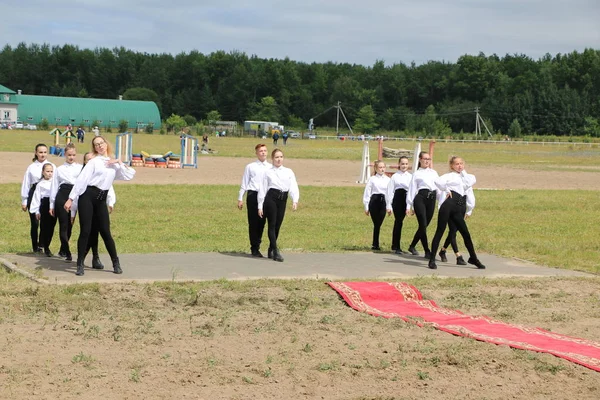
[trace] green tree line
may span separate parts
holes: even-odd
[[[342,63],[307,63],[284,59],[265,59],[235,51],[206,54],[195,51],[175,55],[141,53],[122,48],[81,49],[72,45],[54,46],[22,43],[13,48],[7,44],[0,53],[0,83],[14,90],[20,89],[26,94],[79,97],[140,99],[156,101],[163,119],[173,114],[203,119],[215,109],[224,120],[242,121],[265,114],[287,125],[304,125],[314,116],[315,127],[335,126],[336,112],[322,113],[339,101],[348,120],[361,126],[392,131],[413,131],[446,130],[450,132],[473,132],[475,128],[474,108],[479,107],[482,116],[494,131],[507,134],[516,121],[523,133],[567,135],[576,134],[600,135],[600,50],[591,49],[567,54],[547,55],[537,60],[522,54],[500,56],[482,54],[461,56],[456,62],[432,61],[420,65],[397,63],[390,66],[379,60],[371,66]]]

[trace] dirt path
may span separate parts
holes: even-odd
[[[504,189],[575,189],[600,190],[600,180],[596,172],[560,171],[537,171],[515,168],[501,168],[494,166],[471,166],[468,171],[478,176],[477,188]],[[225,157],[205,157],[198,157],[198,169],[188,168],[180,170],[168,169],[139,168],[135,180],[135,184],[171,184],[175,183],[194,184],[239,184],[244,166],[253,159]],[[319,186],[355,186],[360,174],[360,162],[356,161],[288,159],[285,164],[295,171],[300,185]],[[0,183],[20,183],[25,170],[31,161],[32,154],[13,152],[0,152]],[[56,156],[50,156],[51,161],[62,165],[63,159]],[[438,167],[438,172],[443,173],[445,169]]]

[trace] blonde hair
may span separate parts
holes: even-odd
[[[453,169],[452,167],[456,161],[457,160],[459,159],[464,161],[461,156],[451,155],[449,158],[449,167],[450,171],[453,171]]]
[[[110,157],[114,156],[113,149],[111,143],[108,141],[102,136],[97,136],[92,139],[91,144],[92,151],[91,151],[94,155],[98,155],[99,154],[96,150],[95,146],[94,145],[94,141],[99,138],[103,140],[106,144],[106,155]]]
[[[377,168],[379,164],[383,164],[385,167],[385,164],[383,160],[376,160],[373,165],[374,165],[374,170],[373,175],[376,175],[377,173]]]

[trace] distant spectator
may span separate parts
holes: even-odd
[[[100,131],[98,127],[99,126],[94,126],[93,130],[92,130],[95,136],[100,136]]]
[[[83,143],[84,142],[84,138],[85,132],[82,128],[83,127],[78,127],[77,132],[76,130],[77,140],[79,143]]]
[[[284,132],[282,136],[283,140],[283,144],[286,145],[287,143],[287,142],[289,136],[288,132]]]
[[[279,133],[275,132],[272,137],[273,139],[273,144],[276,145],[277,145],[277,144],[279,137]]]

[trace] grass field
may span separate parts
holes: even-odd
[[[541,144],[520,144],[516,142],[510,142],[494,144],[490,143],[462,143],[437,141],[435,149],[435,157],[443,163],[453,154],[460,154],[469,163],[473,164],[517,166],[535,169],[561,169],[567,166],[581,170],[598,170],[600,166],[600,144],[563,144],[559,145]],[[286,157],[308,159],[361,160],[363,143],[358,141],[320,140],[298,140],[290,139],[286,148]],[[55,139],[46,132],[36,131],[16,131],[0,130],[0,149],[4,151],[31,152],[37,143],[53,144]],[[133,152],[145,151],[152,154],[163,154],[169,151],[180,152],[179,136],[171,135],[153,135],[140,133],[133,136]],[[217,151],[217,156],[240,157],[248,158],[253,156],[247,149],[252,149],[257,142],[255,138],[218,138],[210,137],[209,147]],[[415,141],[390,141],[383,143],[385,147],[414,149]],[[370,142],[370,156],[372,161],[377,158],[377,142]],[[83,149],[89,147],[92,136],[88,134]],[[108,138],[113,144],[116,134],[108,134]],[[424,151],[429,141],[424,141]],[[266,143],[271,147],[270,141],[265,139]]]
[[[279,280],[191,282],[187,283],[39,285],[0,269],[0,337],[7,339],[0,349],[0,397],[10,399],[35,398],[156,398],[265,399],[312,398],[369,400],[458,398],[462,399],[547,398],[597,399],[600,374],[551,356],[478,342],[392,319],[376,318],[350,310],[321,280]],[[468,223],[478,250],[503,256],[527,259],[542,265],[600,273],[600,196],[598,191],[519,190],[505,191],[476,190],[477,208]],[[112,229],[120,253],[199,251],[247,252],[246,212],[236,210],[237,185],[132,185],[118,185],[118,202],[111,217]],[[526,326],[538,326],[554,332],[595,340],[600,334],[600,306],[598,292],[599,278],[443,279],[424,277],[406,280],[442,306]],[[362,187],[303,187],[299,211],[287,213],[279,241],[285,252],[348,252],[369,250],[372,224],[361,208]],[[520,166],[537,170],[569,168],[597,172],[600,162],[598,147],[437,143],[436,156],[445,158],[450,152],[461,154],[471,163]],[[19,184],[0,184],[0,253],[29,252],[28,216],[19,209]],[[307,140],[288,144],[288,157],[359,160],[361,143]],[[0,150],[30,152],[37,141],[51,142],[45,132],[0,132]],[[210,145],[219,151],[218,156],[251,157],[246,150],[256,141],[248,139],[211,138]],[[148,152],[177,151],[177,137],[139,134],[133,139]],[[415,217],[406,219],[402,243],[405,248],[416,228]],[[382,229],[382,248],[389,248],[393,218],[387,218]],[[433,235],[435,218],[428,232]]]

